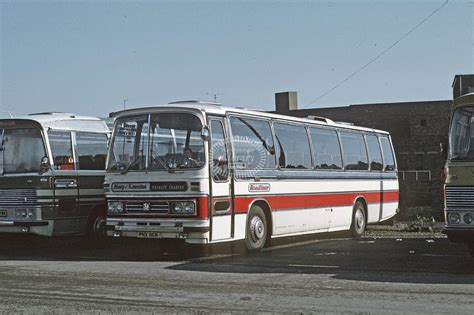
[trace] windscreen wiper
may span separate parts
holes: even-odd
[[[121,174],[125,174],[129,171],[131,167],[137,163],[140,157],[139,155],[135,157],[127,166],[121,173]]]
[[[0,148],[1,157],[0,170],[0,175],[4,175],[4,159],[5,161],[4,154],[4,148],[2,145]]]
[[[153,158],[154,159],[158,161],[160,165],[170,173],[176,173],[176,170],[174,168],[170,168],[162,158],[152,150],[150,152]]]
[[[5,157],[4,152],[5,150],[3,136],[4,138],[4,131],[2,128],[0,143],[1,160],[0,167],[1,167],[0,171],[0,175],[4,176],[4,170],[5,172],[4,165]]]

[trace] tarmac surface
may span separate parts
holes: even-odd
[[[388,231],[369,231],[362,239],[348,239],[343,235],[312,236],[274,241],[275,245],[257,254],[246,254],[240,244],[207,247],[205,252],[186,248],[175,248],[155,242],[117,241],[100,244],[92,247],[81,239],[49,239],[25,236],[0,236],[0,312],[44,313],[99,312],[219,313],[223,312],[246,313],[262,312],[319,313],[333,313],[358,314],[429,313],[474,314],[474,262],[462,244],[452,244],[439,233],[395,233]]]

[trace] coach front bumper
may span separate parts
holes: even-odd
[[[0,220],[0,233],[29,233],[48,236],[52,235],[52,225],[49,221],[41,220],[22,221],[20,220]]]
[[[470,228],[460,227],[445,226],[442,231],[443,234],[447,235],[449,240],[453,242],[459,243],[474,242],[474,229]]]
[[[183,239],[189,243],[196,243],[203,244],[208,242],[208,235],[210,230],[209,221],[205,220],[161,219],[150,219],[114,218],[107,218],[106,222],[107,236],[118,237],[147,238],[164,239]]]

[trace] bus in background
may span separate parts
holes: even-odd
[[[248,251],[258,250],[269,244],[272,238],[323,232],[349,230],[354,237],[362,236],[367,224],[386,220],[394,216],[398,209],[398,182],[395,158],[390,136],[387,132],[337,123],[322,118],[304,119],[241,109],[223,107],[218,104],[199,102],[175,102],[167,105],[126,110],[110,114],[116,119],[109,152],[104,186],[108,205],[107,222],[107,235],[117,237],[182,239],[189,243],[205,244],[238,240],[244,240]]]
[[[445,226],[443,231],[448,237],[450,241],[462,243],[466,244],[472,257],[474,257],[474,145],[474,93],[470,93],[459,97],[454,100],[449,133],[449,145],[448,156],[445,169],[446,180],[445,181]]]
[[[42,113],[0,120],[0,233],[29,233],[47,236],[72,235],[89,235],[93,237],[100,237],[100,229],[103,225],[106,212],[103,184],[108,141],[110,131],[105,122],[97,118],[63,113]]]

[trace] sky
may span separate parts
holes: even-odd
[[[111,112],[122,109],[125,101],[127,108],[155,105],[180,100],[216,100],[227,106],[274,110],[274,93],[285,91],[297,91],[299,108],[346,106],[352,104],[452,99],[451,83],[455,74],[474,73],[474,0],[460,0],[400,1],[94,1],[0,1],[0,116],[49,111],[57,111],[105,117]]]

